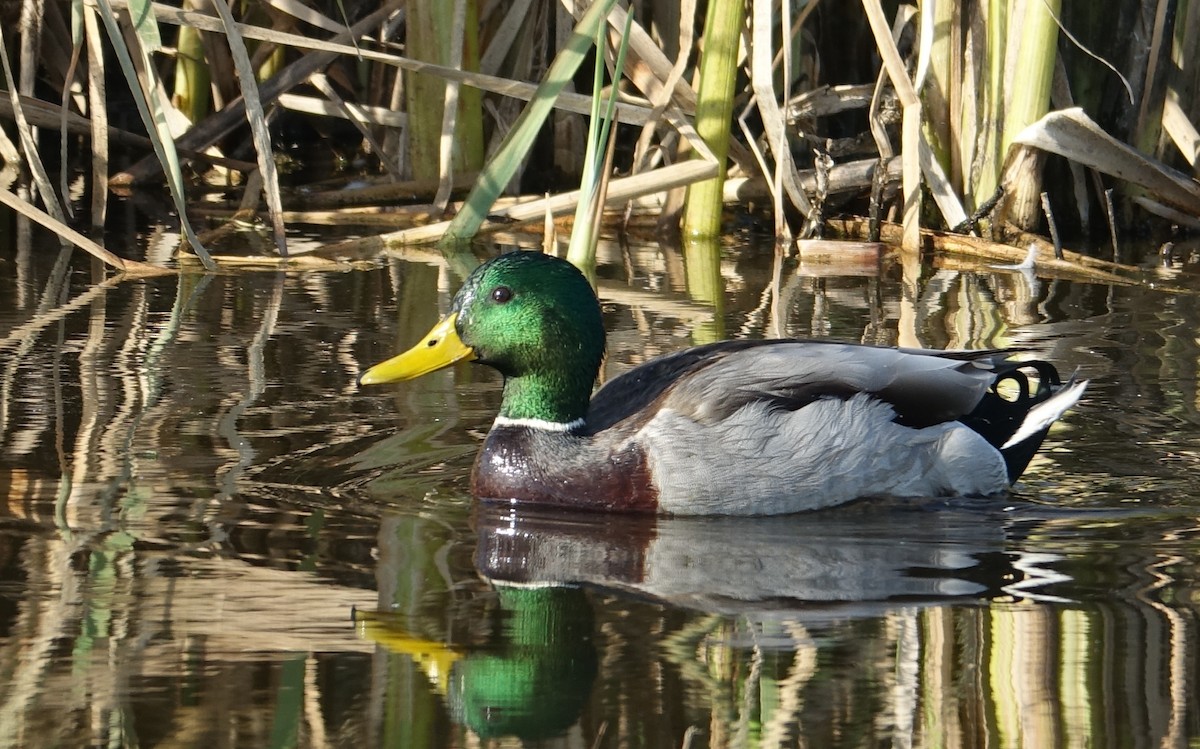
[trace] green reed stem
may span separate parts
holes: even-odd
[[[1005,112],[1001,156],[1002,160],[1014,139],[1024,128],[1042,118],[1050,109],[1050,94],[1057,54],[1058,25],[1055,18],[1061,14],[1061,0],[1032,0],[1028,3],[1020,32],[1021,36],[1018,57],[1014,65],[1013,86],[1009,103]]]
[[[552,110],[558,95],[574,75],[593,43],[597,29],[603,24],[616,0],[601,0],[591,5],[577,24],[571,37],[552,63],[538,89],[491,159],[481,172],[461,211],[454,218],[443,237],[441,245],[454,246],[470,240],[478,231],[495,201],[512,178],[522,160],[526,158],[541,127]]]
[[[700,62],[696,112],[696,131],[709,147],[721,168],[717,177],[691,185],[688,190],[683,221],[683,234],[688,237],[716,236],[720,233],[722,216],[724,171],[729,149],[735,85],[738,72],[738,49],[744,16],[744,3],[740,0],[712,0],[708,7],[704,34],[705,46]]]
[[[447,81],[429,74],[408,73],[406,83],[410,162],[414,178],[435,180],[441,176],[440,146],[443,126]],[[408,55],[415,59],[446,65],[451,63],[450,47],[453,34],[455,4],[453,0],[409,0],[406,45]],[[481,91],[471,86],[460,86],[453,138],[452,165],[456,173],[477,171],[483,163],[484,149]],[[462,69],[477,70],[479,62],[478,37],[478,4],[473,0],[467,0],[462,50]]]

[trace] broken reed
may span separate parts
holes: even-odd
[[[1179,0],[1173,16],[1152,0],[1115,4],[1062,4],[1060,0],[939,0],[932,22],[918,23],[918,65],[924,135],[957,200],[969,210],[985,202],[1000,182],[1009,186],[1008,217],[1024,228],[1038,222],[1044,156],[1032,153],[1013,159],[1011,145],[1021,130],[1047,111],[1079,103],[1117,140],[1138,145],[1156,157],[1194,170],[1200,162],[1200,136],[1195,135],[1200,95],[1197,46],[1200,0]],[[396,68],[416,70],[381,53],[355,61],[351,54],[319,53],[283,34],[243,27],[254,49],[233,51],[261,71],[264,56],[286,50],[285,66],[262,86],[263,106],[278,106],[281,93],[292,92],[330,64],[341,67],[341,95],[358,108],[336,116],[359,118],[381,134],[407,131],[407,139],[379,137],[377,143],[408,142],[409,152],[385,154],[399,160],[402,173],[433,171],[444,186],[461,172],[476,170],[483,140],[508,131],[514,124],[513,100],[493,95],[488,117],[479,117],[477,84],[463,82],[454,106],[444,81],[422,95],[420,79]],[[651,46],[634,46],[623,87],[627,95],[649,99],[655,113],[654,158],[670,165],[687,133],[665,125],[667,97],[687,115],[695,114],[705,140],[724,164],[721,142],[728,140],[738,170],[779,191],[770,144],[760,151],[760,164],[746,157],[759,146],[753,133],[741,140],[732,121],[732,102],[753,103],[750,93],[733,84],[744,75],[737,49],[745,22],[742,3],[716,0],[707,5],[712,24],[678,31],[680,39],[696,40],[676,61],[662,52],[678,45],[677,40],[654,39],[636,22],[632,36]],[[540,33],[549,17],[576,20],[550,0],[430,2],[429,8],[409,7],[405,30],[409,54],[426,44],[440,65],[467,69],[487,63],[489,73],[517,82],[539,75],[572,42],[572,32]],[[782,118],[783,90],[803,96],[827,85],[866,82],[876,75],[868,55],[846,53],[868,48],[861,4],[795,0],[778,6],[784,14],[772,43],[777,72],[773,107],[759,107],[760,122]],[[206,110],[204,72],[219,62],[218,88],[229,82],[228,50],[215,43],[223,27],[208,24],[199,40],[189,28],[204,19],[164,6],[152,6],[151,20],[183,24],[172,57],[152,50],[127,52],[126,83],[151,122],[165,122],[157,81],[174,66],[174,97],[193,117]],[[202,150],[246,117],[223,115],[225,123],[207,141],[159,133],[158,157],[186,217],[172,142]],[[799,127],[787,125],[791,147],[803,171],[815,143],[829,140],[834,119],[844,131],[847,117],[831,112]],[[700,235],[720,231],[720,191],[694,185],[684,228]],[[40,66],[45,80],[82,79],[90,49],[75,66],[53,53],[23,64]],[[582,153],[582,131],[562,126],[537,137],[553,140],[553,153]],[[395,26],[394,1],[356,25],[355,39]],[[1094,179],[1083,184],[1050,184],[1051,203],[1069,207],[1096,184]],[[284,29],[297,21],[251,4],[237,7],[239,22],[255,19]],[[325,37],[342,26],[340,9],[328,6],[325,15],[303,19],[317,28],[307,38]],[[105,0],[84,10],[105,20],[115,45],[114,22],[125,3]],[[681,4],[649,0],[638,9],[644,18],[674,13]],[[409,122],[374,116],[368,108],[403,109]],[[308,96],[307,112],[321,109],[320,97],[290,93],[287,107]],[[426,79],[464,80],[425,66],[418,75]],[[797,58],[785,86],[781,64],[791,54]],[[656,96],[654,86],[676,79],[674,92]],[[36,33],[57,34],[70,24],[46,24]],[[679,177],[664,178],[661,190],[679,187]],[[532,144],[516,156],[529,166]],[[48,49],[71,48],[72,39],[63,39]],[[1087,206],[1073,206],[1086,224]],[[926,212],[924,220],[935,226],[942,221]],[[895,150],[899,134],[885,131]],[[208,115],[192,131],[204,128],[215,115]],[[681,25],[700,23],[698,18],[680,18]],[[761,76],[752,94],[764,95]],[[544,160],[531,163],[535,171],[544,172]],[[1129,81],[1131,97],[1124,97],[1123,79]],[[630,164],[617,162],[615,169],[627,173]],[[677,62],[684,75],[671,76]],[[793,211],[806,210],[793,198]],[[456,116],[445,116],[448,101]],[[569,184],[579,175],[562,175]],[[1116,71],[1095,60],[1103,57]]]

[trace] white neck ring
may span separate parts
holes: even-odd
[[[550,432],[570,432],[583,426],[585,422],[582,417],[569,422],[557,422],[531,418],[512,418],[501,416],[497,416],[493,424],[493,429],[502,427],[515,428],[527,428]]]

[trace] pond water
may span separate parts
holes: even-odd
[[[871,501],[820,513],[765,519],[651,519],[480,507],[467,494],[469,467],[499,403],[499,379],[493,372],[468,364],[400,385],[361,389],[355,383],[364,368],[417,340],[446,308],[461,278],[439,255],[413,251],[334,269],[174,276],[97,285],[85,259],[64,263],[50,242],[35,257],[0,251],[0,595],[0,747],[432,747],[540,745],[575,747],[1184,747],[1200,745],[1197,519],[1200,514],[1200,302],[1186,268],[1168,273],[1172,290],[1041,277],[980,265],[934,263],[921,271],[889,258],[828,265],[780,259],[768,243],[684,252],[656,246],[605,247],[597,273],[610,338],[605,377],[660,353],[723,337],[812,336],[929,347],[1024,346],[1093,381],[1084,401],[1058,426],[1012,496],[995,500]]]

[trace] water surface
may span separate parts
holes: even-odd
[[[609,249],[600,262],[599,283],[609,335],[608,377],[655,355],[719,338],[788,335],[935,347],[1026,346],[1093,381],[1084,402],[1059,425],[1011,498],[862,503],[826,512],[771,519],[644,519],[477,507],[466,492],[469,467],[499,403],[499,380],[487,369],[466,364],[407,384],[360,390],[354,382],[364,368],[416,340],[446,308],[461,278],[435,255],[411,253],[333,270],[190,275],[95,286],[86,261],[59,262],[55,253],[0,256],[0,557],[0,746],[427,746],[538,743],[576,747],[874,746],[955,747],[1187,747],[1199,743],[1196,533],[1200,501],[1198,394],[1200,307],[1194,294],[1023,275],[985,266],[905,272],[897,260],[829,266],[779,259],[770,245],[745,244],[708,255],[649,246]]]

